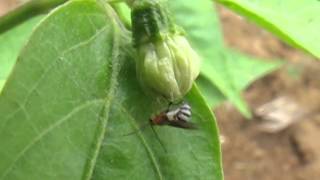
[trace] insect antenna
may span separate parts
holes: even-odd
[[[153,132],[155,135],[155,136],[157,139],[159,143],[162,147],[166,153],[168,152],[160,138],[156,132],[152,124],[150,123],[151,128]]]
[[[129,133],[122,135],[124,136],[128,136],[134,134],[135,134],[139,131],[145,130],[146,127],[150,125],[149,121],[148,123],[143,124],[137,129]]]
[[[165,147],[157,133],[154,128],[152,124],[152,121],[151,120],[145,124],[141,125],[140,128],[139,128],[134,131],[124,135],[122,136],[127,136],[137,133],[139,131],[145,130],[146,127],[150,126],[152,130],[155,135],[155,136],[159,143],[162,147],[166,153],[168,152]]]
[[[132,132],[131,132],[127,134],[122,135],[125,136],[129,136],[138,132],[139,131],[145,130],[146,128],[146,127],[150,126],[156,138],[163,149],[165,153],[166,152],[167,153],[168,152],[161,140],[158,134],[154,128],[153,127],[151,120],[148,123],[144,124],[137,129]]]

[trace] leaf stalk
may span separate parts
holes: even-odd
[[[49,10],[54,8],[61,4],[69,0],[31,0],[11,11],[5,15],[0,17],[0,34],[8,30],[25,21],[37,15],[45,13]]]

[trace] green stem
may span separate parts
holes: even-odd
[[[118,15],[120,19],[127,29],[131,29],[131,25],[130,10],[128,6],[124,3],[118,3],[116,4],[112,4],[112,6]]]
[[[53,8],[69,0],[31,0],[26,3],[22,5],[14,10],[1,17],[0,18],[0,33],[2,33],[21,23],[26,20],[31,18],[37,15],[44,13]]]

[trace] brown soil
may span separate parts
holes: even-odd
[[[11,10],[13,8],[18,4],[17,1],[18,0],[4,0],[0,1],[0,16]]]
[[[285,59],[288,63],[285,67],[253,83],[246,91],[244,95],[252,110],[263,104],[271,101],[276,98],[284,95],[296,101],[300,106],[302,111],[314,110],[311,115],[302,117],[299,122],[292,125],[282,131],[275,133],[267,133],[259,130],[260,119],[245,120],[229,103],[225,103],[215,110],[219,126],[224,142],[222,145],[224,170],[226,180],[311,180],[320,179],[320,141],[316,139],[320,137],[320,113],[319,109],[320,95],[320,64],[312,58],[303,53],[293,49],[283,43],[270,34],[248,22],[240,17],[219,6],[220,15],[223,25],[225,39],[228,46],[249,54],[262,58]]]

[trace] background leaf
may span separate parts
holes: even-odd
[[[225,49],[224,53],[223,58],[226,64],[226,69],[229,69],[230,79],[234,87],[234,91],[238,92],[239,94],[243,91],[253,82],[259,78],[277,69],[283,65],[283,61],[277,60],[279,61],[268,61],[248,56],[230,49]],[[217,87],[212,84],[209,79],[204,76],[200,76],[197,80],[200,87],[203,91],[202,92],[206,98],[207,102],[214,107],[218,106],[221,103],[226,100],[226,98]]]
[[[264,59],[255,58],[232,50],[227,50],[226,55],[226,60],[228,68],[230,71],[231,77],[233,77],[233,83],[236,90],[240,92],[244,90],[253,82],[259,78],[277,69],[283,65],[285,63],[281,60],[270,60],[268,61]]]
[[[21,179],[43,180],[58,179],[129,179],[222,179],[220,146],[216,124],[212,113],[203,100],[195,86],[186,97],[193,109],[193,121],[198,125],[198,129],[193,131],[167,127],[155,127],[158,134],[167,149],[166,153],[148,127],[129,136],[124,135],[137,130],[140,125],[147,122],[151,115],[165,109],[168,103],[145,96],[136,80],[134,60],[126,53],[130,48],[125,45],[128,41],[126,34],[120,28],[116,16],[108,6],[102,7],[94,1],[71,1],[52,12],[37,28],[21,54],[0,97],[0,179],[16,180]]]
[[[168,3],[177,23],[185,29],[187,36],[193,46],[199,53],[203,57],[201,73],[198,83],[201,89],[211,105],[215,106],[227,97],[243,114],[249,117],[250,113],[244,100],[242,99],[240,90],[247,86],[254,80],[279,67],[279,63],[263,62],[254,62],[256,59],[241,55],[237,56],[232,53],[230,54],[231,51],[224,47],[223,41],[218,18],[213,4],[211,0],[202,0],[185,3],[185,0],[170,0]],[[240,81],[242,87],[238,87]]]
[[[4,33],[0,34],[0,93],[2,88],[16,61],[18,54],[23,46],[26,42],[30,35],[34,26],[40,21],[43,16],[37,16],[23,23]]]
[[[270,0],[266,1],[252,0],[217,0],[221,3],[227,7],[241,14],[251,20],[262,26],[268,30],[275,34],[283,40],[290,44],[303,50],[307,51],[320,59],[320,46],[318,42],[320,41],[319,31],[320,27],[320,20],[318,17],[320,10],[320,5],[319,1],[313,0],[306,1],[296,0]]]

